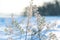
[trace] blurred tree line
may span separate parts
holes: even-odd
[[[60,2],[56,0],[55,1],[54,3],[48,2],[50,3],[45,3],[42,7],[38,7],[38,9],[39,13],[43,16],[60,16]]]
[[[56,0],[52,3],[53,2],[46,3],[45,2],[43,6],[36,7],[38,6],[34,5],[32,7],[32,11],[33,17],[36,12],[36,9],[38,11],[40,15],[45,16],[60,16],[60,2],[57,0]],[[27,16],[28,13],[30,8],[28,7],[30,6],[26,7],[24,13],[23,11],[24,14],[22,15]]]

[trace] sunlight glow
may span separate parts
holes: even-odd
[[[16,15],[22,14],[20,13],[23,12],[24,8],[27,6],[29,6],[30,0],[0,0],[0,14],[1,16],[4,15],[2,16],[7,15],[11,15],[11,13],[14,13]],[[34,0],[33,5],[42,6],[44,2],[49,2],[51,0]]]

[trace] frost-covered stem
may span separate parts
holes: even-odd
[[[8,26],[9,30],[9,34],[10,36],[13,32],[11,25]],[[13,21],[14,21],[13,14],[11,16],[12,20],[12,26],[14,22]],[[11,37],[9,37],[8,40],[13,40],[13,38]]]
[[[14,25],[14,14],[12,14],[11,17],[12,21],[12,25]]]
[[[27,23],[26,32],[26,36],[25,40],[27,40],[27,35],[28,37],[27,33],[29,25],[29,21],[32,16],[32,6],[33,0],[31,0],[30,5],[30,7],[28,17]]]
[[[29,25],[29,24],[29,16],[27,22],[28,20],[27,24],[26,29],[26,35],[25,40],[27,40],[27,35],[28,37],[27,33]]]
[[[32,3],[33,5],[33,0],[31,0],[30,7],[30,19],[32,16],[33,11],[32,13],[33,9],[32,11],[33,7]],[[32,40],[32,33],[30,35]]]
[[[15,22],[17,22],[14,18],[14,14],[12,14],[11,17],[12,22],[11,23],[12,27],[14,27],[18,29],[19,29],[19,25],[18,27],[19,24]],[[21,36],[20,35],[20,40],[21,40]]]
[[[37,22],[38,32],[39,30],[38,34],[39,40],[41,40],[40,37],[40,32],[41,30],[39,28],[40,24],[39,23],[40,19],[39,21],[40,18],[38,13],[36,17],[37,18]]]

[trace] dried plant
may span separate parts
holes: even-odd
[[[21,32],[19,34],[20,36],[25,34],[25,40],[35,40],[35,39],[37,40],[38,39],[38,40],[51,40],[52,39],[52,40],[56,40],[54,38],[57,38],[56,35],[51,33],[49,34],[48,37],[44,34],[47,33],[50,30],[53,29],[56,26],[56,22],[54,22],[55,23],[49,24],[49,23],[46,23],[46,21],[45,21],[45,17],[40,15],[39,12],[37,11],[38,10],[36,6],[34,7],[30,3],[30,7],[28,8],[28,10],[27,10],[27,17],[26,18],[27,18],[27,22],[26,23],[27,23],[27,26],[25,28],[22,28],[22,26],[20,26],[20,23],[19,23],[14,19],[13,15],[11,16],[12,17],[12,21],[11,21],[12,22],[11,25],[8,25],[8,28],[5,29],[6,32],[9,32],[10,34],[9,35],[14,34],[14,30],[17,30]],[[36,29],[35,28],[33,28],[33,26],[32,26],[34,24],[30,23],[31,20],[30,20],[33,17],[32,14],[34,12],[35,15],[34,16],[35,19],[37,20],[35,22],[37,26],[36,26]],[[11,37],[8,38],[8,40],[13,40],[13,38]],[[22,20],[21,24],[24,21],[24,19]],[[28,36],[30,36],[31,38],[28,39]],[[26,31],[23,30],[26,28]],[[44,33],[44,31],[46,32]],[[22,37],[20,39],[21,40]],[[29,34],[29,33],[31,33]],[[30,9],[31,8],[31,9]],[[34,9],[33,8],[34,8]],[[35,37],[35,38],[34,38]],[[48,39],[49,38],[49,39]]]
[[[49,39],[47,40],[58,40],[55,34],[51,33],[49,33]]]
[[[23,28],[19,25],[20,23],[17,22],[14,18],[13,15],[11,15],[11,19],[12,21],[11,21],[11,24],[6,25],[8,27],[3,30],[7,33],[7,35],[18,34],[18,33],[15,33],[14,30],[17,30],[21,32],[19,34],[21,34],[21,35],[24,34],[24,31]],[[8,40],[13,40],[13,38],[12,37],[8,37]],[[23,19],[24,20],[24,19]],[[21,22],[22,23],[22,22]]]

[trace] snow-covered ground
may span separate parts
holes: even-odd
[[[8,18],[0,18],[0,40],[7,40],[7,38],[12,37],[14,38],[14,40],[19,40],[20,37],[20,35],[17,36],[16,34],[12,34],[12,35],[6,35],[6,32],[4,31],[5,28],[8,28],[5,25],[7,20],[8,20],[8,23],[12,20]],[[55,27],[55,30],[58,30],[58,31],[52,31],[54,34],[56,34],[57,37],[58,37],[58,40],[60,40],[60,17],[45,17],[46,19],[45,18],[46,22],[49,22],[50,23],[50,22],[56,22],[56,27]],[[36,26],[36,24],[34,24],[34,21],[36,19],[32,18],[31,20],[32,20],[31,22],[35,25],[31,25],[35,27]],[[18,18],[16,20],[19,20],[18,22],[20,22],[23,19],[23,17]],[[23,27],[26,26],[26,19],[24,24],[20,24],[21,26],[23,26]],[[25,38],[24,37],[21,40],[24,40]],[[49,32],[47,33],[46,35],[48,35],[48,33],[51,33]],[[17,31],[14,32],[17,33]],[[32,19],[33,19],[33,20]]]

